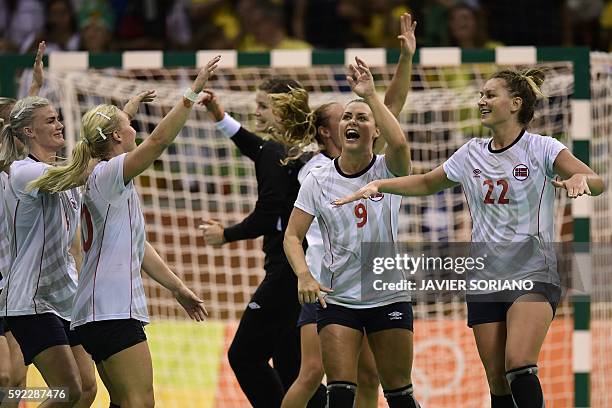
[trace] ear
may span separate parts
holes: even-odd
[[[523,101],[521,97],[520,97],[517,96],[512,98],[511,107],[511,113],[514,113],[520,111],[522,104]]]
[[[378,138],[380,135],[380,129],[377,127],[376,126],[375,134],[374,138]]]
[[[331,137],[329,129],[323,126],[319,126],[317,129],[318,134],[319,134],[324,138],[329,138]]]
[[[114,131],[112,134],[112,136],[113,140],[117,142],[117,143],[121,143],[122,139],[120,135],[119,135],[117,131]]]
[[[34,133],[32,128],[30,127],[24,127],[23,130],[24,134],[29,138],[34,138]]]

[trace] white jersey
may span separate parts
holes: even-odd
[[[491,146],[492,139],[472,139],[453,154],[443,165],[447,179],[461,183],[466,195],[473,223],[472,243],[487,243],[487,249],[492,250],[497,262],[490,258],[484,271],[475,273],[474,277],[486,279],[527,279],[549,283],[557,283],[556,266],[552,244],[554,240],[554,209],[555,189],[551,182],[554,175],[553,164],[559,153],[566,147],[554,138],[523,132],[509,147],[494,151]]]
[[[310,272],[314,278],[318,281],[320,280],[321,264],[324,254],[324,245],[323,240],[318,222],[313,222],[306,234],[306,238],[308,245],[305,256],[306,262]],[[300,170],[298,174],[298,180],[301,185],[313,169],[322,167],[330,163],[332,159],[322,153],[319,153],[311,158]]]
[[[353,308],[369,308],[404,301],[411,301],[408,292],[396,292],[380,291],[364,300],[362,294],[362,243],[395,243],[397,238],[398,218],[401,196],[386,194],[338,207],[331,205],[333,200],[350,194],[374,180],[395,177],[387,168],[384,156],[374,156],[371,163],[361,172],[353,175],[346,175],[340,170],[337,159],[322,167],[313,169],[302,184],[294,206],[316,217],[322,233],[325,251],[321,268],[320,283],[334,290],[326,298],[327,302]]]
[[[0,172],[0,290],[4,287],[5,280],[3,278],[8,272],[10,265],[10,245],[8,227],[8,211],[4,210],[6,205],[4,197],[6,196],[8,189],[8,175],[4,172]]]
[[[149,321],[146,300],[141,275],[141,268],[144,256],[145,237],[144,218],[140,207],[139,198],[132,179],[126,186],[123,179],[123,164],[126,154],[122,154],[107,161],[102,161],[94,168],[85,186],[81,219],[81,224],[84,258],[72,314],[72,327],[95,321],[132,318],[147,323]]]
[[[10,168],[10,191],[5,208],[11,210],[9,228],[11,254],[14,258],[6,278],[5,287],[0,297],[0,314],[7,316],[14,316],[47,313],[53,313],[66,320],[70,319],[73,298],[76,290],[77,278],[75,262],[69,251],[76,232],[80,199],[77,189],[53,194],[38,191],[38,188],[27,192],[26,185],[43,174],[50,166],[29,157],[12,164]],[[14,207],[10,202],[10,194],[14,195]]]

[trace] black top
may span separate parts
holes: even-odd
[[[260,236],[264,236],[263,250],[265,254],[265,265],[282,262],[288,262],[285,256],[283,246],[284,235],[292,209],[300,187],[297,177],[299,170],[304,165],[304,160],[296,160],[283,167],[281,162],[287,155],[287,149],[280,143],[270,140],[265,140],[251,132],[241,127],[237,133],[231,138],[242,154],[254,161],[257,181],[258,198],[253,211],[241,222],[230,227],[224,229],[224,237],[227,242],[256,238]]]

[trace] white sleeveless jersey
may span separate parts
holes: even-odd
[[[527,279],[549,283],[558,283],[554,253],[552,246],[554,239],[554,209],[555,189],[551,182],[554,176],[553,164],[559,153],[567,147],[553,138],[524,132],[509,147],[494,151],[491,146],[492,139],[472,139],[453,154],[442,166],[448,179],[462,184],[467,200],[472,220],[472,243],[487,243],[486,249],[491,252],[485,270],[474,274],[475,279]]]
[[[408,292],[378,292],[374,298],[362,300],[362,248],[361,243],[395,243],[397,237],[398,217],[401,200],[400,196],[385,194],[366,200],[361,200],[339,207],[334,206],[330,203],[336,199],[351,194],[373,180],[395,177],[386,167],[385,159],[383,155],[373,157],[372,161],[362,172],[352,175],[343,174],[339,168],[337,158],[323,167],[312,169],[302,185],[295,203],[296,207],[316,217],[322,233],[325,251],[321,268],[320,284],[334,289],[326,298],[327,302],[353,308],[370,308],[402,301],[411,301]]]
[[[26,191],[27,184],[44,174],[50,166],[29,157],[11,164],[9,181],[10,191],[5,196],[6,209],[10,210],[9,223],[10,248],[13,261],[5,280],[5,286],[0,297],[0,314],[7,316],[53,313],[66,320],[70,320],[72,305],[77,283],[77,277],[74,259],[69,252],[77,227],[80,197],[77,189],[51,194],[36,190]]]
[[[148,323],[147,305],[141,275],[145,241],[144,218],[140,207],[138,195],[132,180],[125,186],[123,179],[123,164],[126,154],[122,154],[107,161],[103,161],[96,165],[85,186],[81,216],[82,245],[84,253],[83,265],[79,278],[79,284],[73,307],[72,327],[95,321],[131,318]]]
[[[306,238],[308,245],[308,247],[305,254],[306,262],[313,277],[318,281],[320,280],[321,264],[324,254],[324,245],[323,240],[318,222],[313,222],[306,234]],[[333,160],[322,153],[319,153],[311,158],[300,170],[298,174],[298,180],[301,185],[308,175],[313,169],[322,167],[330,163]]]
[[[4,210],[6,206],[4,197],[6,196],[8,188],[8,175],[4,172],[0,172],[0,289],[4,288],[4,281],[3,277],[8,274],[8,270],[11,262],[10,249],[10,245],[8,227],[9,220],[8,219],[8,211]]]

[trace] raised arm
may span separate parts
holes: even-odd
[[[302,245],[305,235],[315,217],[298,208],[294,207],[289,220],[283,243],[285,253],[290,264],[294,272],[298,279],[298,299],[300,304],[309,303],[314,303],[318,299],[322,307],[326,307],[323,292],[331,293],[331,289],[321,286],[313,277],[310,272],[306,263],[304,250]]]
[[[142,103],[147,103],[153,101],[156,97],[155,90],[148,90],[140,93],[130,99],[123,108],[123,112],[127,114],[129,120],[132,120],[138,112],[139,106]]]
[[[409,145],[397,120],[376,93],[372,75],[369,69],[363,60],[356,58],[356,65],[349,65],[351,75],[347,76],[347,80],[352,89],[358,96],[362,97],[369,106],[371,110],[377,126],[382,136],[388,145],[387,153],[385,157],[387,167],[395,176],[401,176],[410,174],[411,162]]]
[[[385,94],[384,102],[394,116],[398,117],[405,103],[407,95],[410,89],[412,68],[412,59],[416,49],[416,42],[415,31],[417,23],[412,21],[412,16],[408,13],[404,13],[400,18],[400,34],[397,36],[400,41],[400,56],[391,82]]]
[[[390,179],[376,180],[367,184],[356,192],[333,202],[334,205],[343,205],[361,199],[367,199],[378,193],[386,193],[407,196],[422,196],[434,194],[444,189],[457,185],[457,183],[448,179],[442,165],[424,175],[414,175],[401,177]]]
[[[566,189],[568,197],[575,198],[584,194],[596,196],[601,194],[605,190],[605,185],[601,177],[598,175],[584,163],[574,156],[568,149],[563,149],[557,156],[554,163],[554,171],[561,176],[564,180],[560,181],[554,180],[552,182],[555,187]]]
[[[138,147],[127,154],[124,160],[123,177],[126,184],[132,179],[137,176],[150,166],[174,140],[178,133],[183,127],[192,109],[194,102],[186,97],[183,97],[161,121],[153,131],[151,135],[144,140]],[[191,92],[198,94],[202,91],[208,79],[214,72],[220,59],[220,55],[209,61],[204,68],[201,69],[193,83],[191,88]]]
[[[28,92],[28,96],[37,96],[44,83],[43,63],[42,59],[46,49],[46,45],[45,41],[41,41],[38,46],[34,64],[33,69],[32,78],[32,82]]]
[[[203,321],[208,314],[202,300],[189,289],[185,285],[180,278],[173,273],[151,244],[147,241],[145,244],[145,251],[143,260],[142,269],[153,279],[171,292],[179,303],[185,310],[191,318],[197,321]]]

